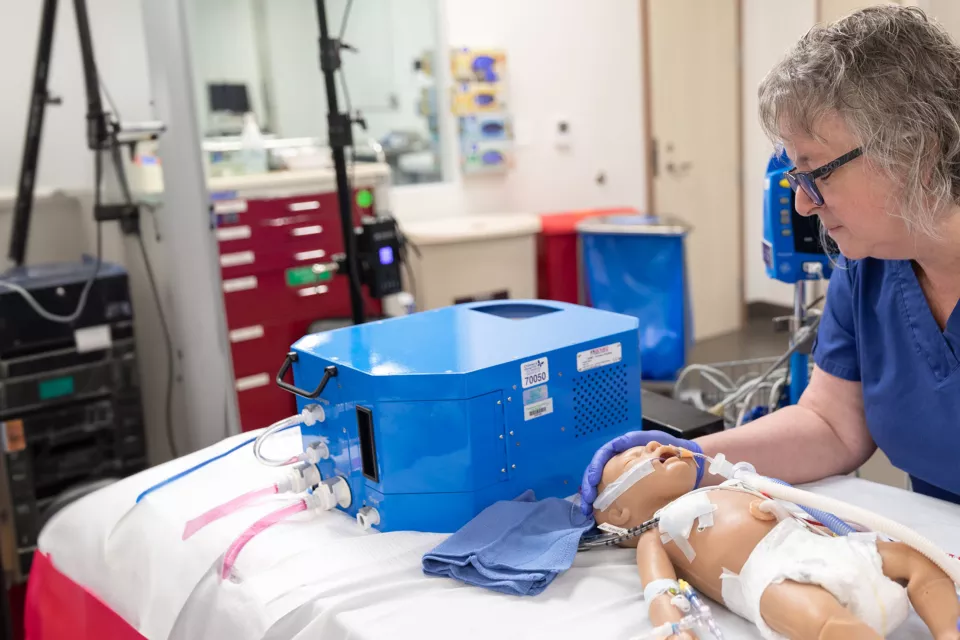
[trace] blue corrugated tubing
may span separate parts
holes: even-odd
[[[857,532],[854,528],[838,517],[830,513],[819,510],[806,507],[802,505],[798,505],[806,512],[825,526],[832,532],[838,535],[842,536]],[[790,484],[775,478],[768,478],[774,482],[786,486],[791,486]]]

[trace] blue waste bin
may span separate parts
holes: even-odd
[[[676,220],[640,215],[612,215],[584,220],[577,227],[580,244],[581,272],[589,304],[596,308],[634,316],[640,320],[641,373],[643,379],[655,381],[673,380],[686,363],[687,351],[692,339],[692,322],[686,275],[684,240],[689,228]]]

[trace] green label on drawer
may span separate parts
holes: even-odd
[[[328,281],[332,278],[333,272],[325,269],[318,273],[314,270],[313,266],[299,267],[289,268],[285,271],[286,283],[288,287],[298,287]]]
[[[74,379],[71,377],[62,377],[39,382],[39,396],[40,400],[47,400],[64,396],[70,395],[74,393]]]
[[[364,189],[359,191],[356,196],[356,202],[359,207],[364,208],[368,208],[372,205],[373,201],[372,193],[368,190]]]

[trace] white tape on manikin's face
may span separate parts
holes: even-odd
[[[609,507],[620,496],[640,480],[654,472],[653,461],[655,459],[651,458],[631,467],[625,471],[615,480],[608,485],[604,489],[594,502],[594,510],[602,511]]]

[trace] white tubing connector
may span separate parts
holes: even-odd
[[[368,506],[360,508],[356,516],[357,521],[364,530],[368,530],[377,525],[380,524],[380,516],[378,511],[374,507]]]
[[[320,460],[324,460],[330,458],[330,451],[325,441],[317,441],[310,445],[303,453],[298,456],[299,460],[313,464],[317,464]]]
[[[348,482],[342,476],[335,476],[335,477],[324,480],[314,489],[313,493],[306,498],[308,509],[315,509],[319,511],[327,511],[339,506],[342,508],[348,508],[352,500]]]
[[[300,421],[306,426],[310,427],[325,421],[325,412],[322,406],[318,404],[312,404],[305,406],[300,415]]]
[[[321,473],[315,464],[304,462],[296,465],[282,478],[277,483],[278,493],[290,492],[295,493],[300,493],[321,483],[322,479]]]
[[[749,463],[745,462],[731,463],[726,459],[724,454],[720,453],[710,461],[708,471],[713,475],[719,475],[729,480],[734,479],[743,479],[750,476],[756,475],[756,469]]]

